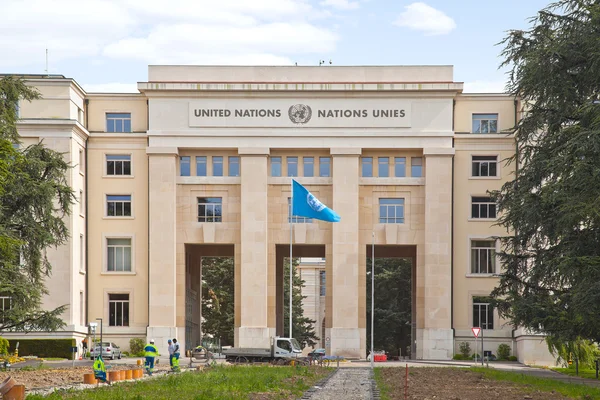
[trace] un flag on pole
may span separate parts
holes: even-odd
[[[299,216],[321,220],[329,222],[339,222],[341,219],[339,215],[331,209],[327,207],[304,187],[293,179],[292,182],[293,189],[292,210],[292,216]]]

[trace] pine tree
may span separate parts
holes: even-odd
[[[12,144],[20,143],[16,125],[18,118],[16,105],[19,100],[28,101],[39,98],[39,93],[26,85],[23,81],[9,76],[0,79],[0,294],[10,297],[10,304],[4,303],[4,308],[0,310],[0,332],[9,330],[30,331],[54,331],[65,325],[60,316],[67,306],[62,306],[52,310],[42,310],[42,297],[48,294],[44,281],[51,273],[51,266],[46,255],[47,249],[65,244],[68,240],[69,233],[63,218],[69,215],[75,197],[67,182],[67,174],[70,167],[61,154],[47,148],[41,142],[18,151]]]
[[[203,267],[202,286],[202,318],[203,316],[202,329],[203,335],[209,335],[213,337],[221,339],[221,345],[226,346],[234,346],[234,315],[235,311],[234,294],[234,284],[235,280],[234,271],[234,257],[203,257],[202,261]]]
[[[511,68],[508,91],[523,100],[524,108],[522,118],[516,127],[515,138],[518,151],[510,161],[517,166],[516,177],[495,194],[500,213],[499,224],[507,229],[509,235],[501,238],[502,246],[501,258],[503,269],[498,287],[493,292],[500,314],[516,325],[549,334],[553,342],[566,343],[584,339],[600,342],[600,184],[600,27],[600,4],[595,0],[562,0],[538,12],[529,31],[513,30],[504,41],[504,65]]]

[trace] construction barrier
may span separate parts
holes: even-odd
[[[138,379],[142,377],[143,375],[143,370],[139,369],[134,369],[133,372],[133,379]]]
[[[108,380],[111,382],[119,381],[120,379],[120,371],[111,371],[109,372],[108,373]]]
[[[129,380],[133,379],[133,371],[131,370],[126,370],[125,373],[125,379]]]
[[[88,373],[83,375],[83,383],[86,384],[97,384],[98,382],[96,378],[95,377],[94,373]]]
[[[143,364],[143,361],[140,359],[137,360],[137,365],[140,366]]]

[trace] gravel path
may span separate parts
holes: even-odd
[[[340,368],[327,380],[323,387],[315,387],[306,394],[302,399],[319,400],[360,400],[373,398],[372,389],[371,369],[367,368]]]

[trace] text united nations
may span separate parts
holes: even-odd
[[[377,118],[401,118],[405,117],[406,113],[404,109],[375,109],[370,111],[365,109],[332,109],[328,110],[317,110],[317,118],[366,118],[370,116]],[[195,117],[210,117],[208,118],[221,117],[225,118],[231,116],[245,118],[245,117],[278,118],[282,116],[282,111],[279,109],[237,109],[233,110],[225,109],[194,109],[194,113]]]

